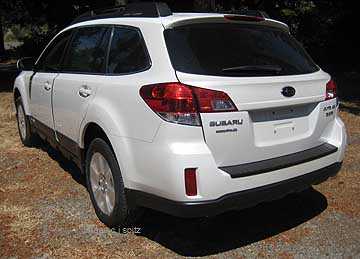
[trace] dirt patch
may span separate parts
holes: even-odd
[[[24,148],[19,141],[13,108],[11,93],[0,93],[0,258],[166,258],[200,256],[217,258],[360,258],[360,189],[359,185],[360,167],[359,155],[360,151],[360,117],[356,113],[357,104],[348,103],[340,114],[347,126],[349,142],[343,167],[339,175],[318,186],[311,190],[289,196],[281,200],[259,205],[253,208],[229,213],[208,219],[180,219],[150,210],[146,211],[145,216],[135,227],[140,229],[140,233],[123,234],[110,230],[97,219],[84,184],[84,180],[76,166],[67,160],[45,143],[36,148]]]

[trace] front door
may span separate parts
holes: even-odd
[[[30,108],[32,117],[39,123],[36,125],[41,125],[41,129],[51,132],[54,128],[52,112],[52,99],[54,82],[59,73],[61,66],[61,61],[63,54],[71,35],[71,31],[66,31],[55,38],[48,46],[42,54],[35,66],[35,71],[30,83],[29,96],[30,94]]]
[[[50,127],[48,128],[53,128],[52,109],[51,97],[52,95],[52,88],[55,78],[59,75],[57,73],[36,72],[32,78],[31,85],[30,100],[32,115],[32,117],[45,126]]]

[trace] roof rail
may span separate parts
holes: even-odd
[[[145,17],[150,18],[163,17],[167,16],[172,15],[172,12],[166,3],[160,2],[137,2],[135,3],[130,3],[126,5],[120,6],[115,6],[96,10],[92,10],[82,14],[75,18],[71,23],[72,24],[90,20],[101,19],[105,18],[128,17]]]

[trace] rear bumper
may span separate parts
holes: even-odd
[[[313,172],[343,161],[346,142],[346,133],[344,125],[338,116],[328,124],[322,135],[321,141],[325,144],[315,148],[294,154],[286,155],[287,159],[263,160],[257,162],[251,175],[244,176],[242,167],[249,164],[240,164],[241,170],[230,171],[225,168],[220,168],[213,154],[204,140],[201,127],[191,127],[169,123],[164,123],[159,127],[157,135],[153,142],[147,142],[121,137],[112,137],[110,140],[113,145],[121,169],[125,187],[128,189],[150,194],[168,200],[188,204],[219,200],[228,195],[239,192],[244,193],[255,189],[304,176]],[[196,168],[197,196],[187,196],[185,190],[185,181],[184,172],[185,168]],[[240,148],[237,156],[241,157],[248,150]],[[257,165],[266,165],[261,168]],[[239,169],[237,164],[235,169]]]
[[[337,174],[341,167],[342,163],[339,162],[323,168],[297,177],[251,189],[227,194],[217,199],[202,201],[192,201],[180,202],[167,199],[151,194],[135,190],[127,189],[126,194],[128,202],[131,207],[138,206],[146,207],[161,211],[171,215],[182,217],[203,217],[214,216],[230,210],[242,209],[253,206],[262,202],[280,199],[288,194],[301,191],[306,189],[313,185],[318,184]]]
[[[260,174],[293,166],[308,162],[314,160],[327,156],[338,151],[338,148],[328,143],[325,143],[321,145],[310,149],[295,153],[270,159],[244,164],[232,166],[222,167],[218,168],[222,170],[229,174],[233,178],[245,177]]]

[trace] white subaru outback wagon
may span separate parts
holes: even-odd
[[[25,146],[32,145],[37,136],[42,137],[80,167],[85,174],[89,194],[99,219],[110,227],[126,225],[135,218],[139,208],[151,208],[180,217],[199,217],[216,215],[229,210],[240,209],[306,189],[325,180],[340,170],[347,138],[344,125],[337,113],[336,87],[330,76],[319,68],[296,40],[290,35],[288,25],[259,15],[223,14],[173,13],[164,3],[133,3],[126,7],[87,13],[79,17],[51,41],[34,64],[26,58],[19,61],[18,66],[22,71],[14,83],[14,96],[20,138]]]

